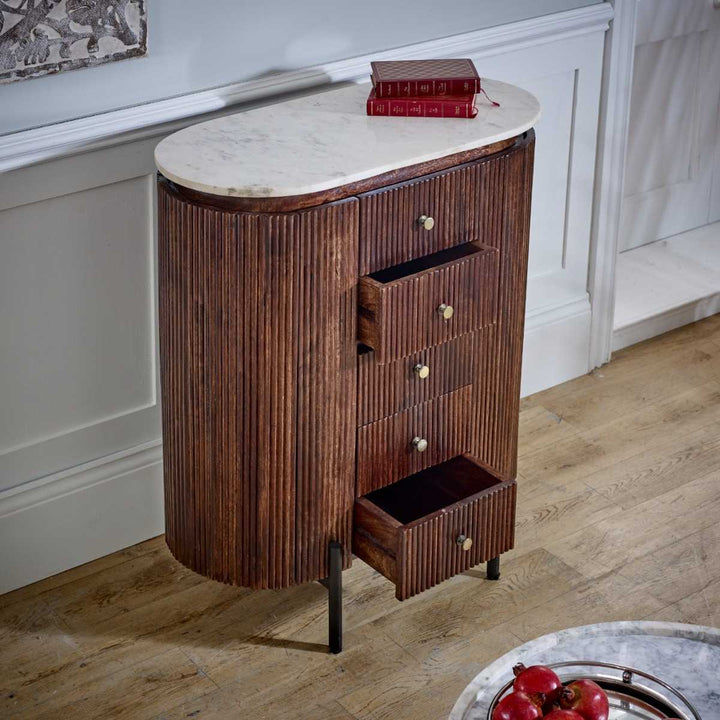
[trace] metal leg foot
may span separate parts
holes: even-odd
[[[500,577],[500,557],[498,556],[491,559],[487,562],[487,568],[486,572],[488,580],[498,580]]]
[[[333,541],[329,545],[329,576],[327,580],[328,597],[329,643],[329,652],[336,655],[342,651],[342,622],[343,618],[342,599],[342,571],[343,557],[342,544]]]

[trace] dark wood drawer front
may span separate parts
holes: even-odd
[[[447,393],[473,382],[476,364],[473,352],[473,338],[477,333],[467,334],[443,344],[431,347],[390,363],[380,364],[376,362],[374,353],[368,352],[358,356],[358,427],[370,423]]]
[[[486,471],[470,456],[458,456],[355,500],[353,552],[396,584],[396,598],[403,600],[423,591],[479,563],[484,562],[512,548],[514,540],[516,486],[514,480],[502,482]]]
[[[472,387],[467,386],[360,428],[357,435],[357,470],[356,495],[361,495],[389,484],[399,479],[467,451],[469,437],[467,420]],[[412,444],[415,438],[426,443],[426,448],[421,451],[422,444]]]
[[[476,238],[491,246],[500,246],[504,193],[504,169],[513,151],[510,149],[451,169],[358,195],[360,203],[359,272],[361,276],[463,243]],[[423,217],[432,219],[432,227],[420,222]]]
[[[359,310],[358,335],[361,342],[374,350],[376,361],[382,363],[407,356],[419,350],[430,347],[494,323],[497,315],[498,273],[498,250],[475,243],[467,243],[461,246],[363,277],[359,283]]]
[[[360,275],[366,274],[453,246],[467,241],[473,202],[473,192],[469,184],[474,177],[464,168],[437,173],[384,189],[360,195]],[[433,219],[432,228],[426,229],[418,220],[424,216]]]

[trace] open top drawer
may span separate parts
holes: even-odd
[[[496,321],[499,264],[497,249],[473,242],[460,245],[364,276],[359,281],[359,309],[358,336],[360,341],[375,351],[376,361],[382,363],[409,355],[419,350],[433,346],[490,324]]]
[[[396,585],[396,598],[404,600],[479,563],[484,562],[512,548],[514,540],[516,489],[515,480],[502,482],[478,465],[472,457],[463,454],[356,499],[354,513],[353,553],[383,574]]]

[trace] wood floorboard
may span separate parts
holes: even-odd
[[[720,626],[720,335],[720,315],[619,352],[610,364],[586,376],[521,401],[517,544],[503,559],[500,582],[487,581],[480,566],[400,604],[389,582],[358,560],[345,574],[345,651],[336,657],[326,653],[326,591],[316,583],[279,591],[250,592],[205,580],[174,562],[160,537],[0,597],[0,717],[38,719],[129,718],[143,720],[219,719],[241,717],[304,720],[433,720],[446,717],[458,694],[483,665],[524,641],[566,626],[622,619],[653,619]]]

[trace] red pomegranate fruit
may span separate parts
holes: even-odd
[[[512,692],[504,697],[497,705],[492,716],[492,720],[537,720],[543,717],[543,713],[541,708],[545,700],[544,695],[540,694],[531,696],[523,692]]]
[[[562,688],[562,684],[559,678],[553,670],[545,666],[537,665],[527,667],[520,662],[512,669],[515,675],[515,679],[513,685],[513,689],[531,695],[534,693],[543,693],[546,698],[546,703],[552,703],[558,698]]]
[[[588,679],[579,679],[567,685],[560,694],[560,704],[563,709],[575,710],[584,720],[608,720],[609,710],[608,698],[602,688],[593,681]]]
[[[543,717],[543,720],[583,720],[583,716],[573,710],[559,709],[559,708],[551,711]]]

